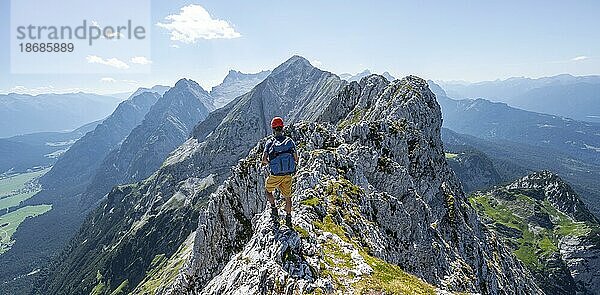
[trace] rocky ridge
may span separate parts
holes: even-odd
[[[193,249],[190,256],[173,284],[164,284],[156,290],[161,294],[267,294],[338,291],[347,294],[364,291],[409,292],[429,293],[447,291],[480,292],[486,294],[541,294],[530,275],[503,244],[480,224],[475,212],[468,203],[458,181],[446,163],[440,138],[441,116],[438,104],[422,79],[410,76],[390,83],[382,77],[374,75],[348,85],[332,100],[319,117],[320,123],[301,123],[291,126],[287,131],[300,148],[301,160],[294,190],[294,231],[269,228],[264,209],[264,176],[258,163],[263,140],[232,169],[232,174],[211,196],[206,208],[200,212]],[[337,110],[334,115],[326,110]]]

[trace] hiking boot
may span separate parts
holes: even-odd
[[[277,227],[279,226],[279,215],[277,207],[273,206],[271,208],[271,216],[273,224]]]
[[[285,219],[285,223],[288,228],[292,229],[293,227],[291,218],[291,214],[287,214]]]

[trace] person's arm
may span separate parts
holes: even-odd
[[[296,164],[297,166],[299,162],[299,158],[296,145],[295,142],[292,141],[293,145],[293,156]]]
[[[261,164],[262,166],[269,164],[268,154],[269,148],[270,150],[271,140],[267,141],[264,147],[262,155]]]

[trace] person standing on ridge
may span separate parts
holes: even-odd
[[[291,229],[292,227],[291,217],[292,203],[291,197],[292,193],[292,177],[296,170],[296,166],[298,161],[298,157],[295,144],[293,140],[283,134],[283,130],[284,126],[282,118],[278,117],[274,117],[271,122],[271,126],[273,131],[273,136],[267,142],[263,153],[262,164],[269,165],[269,176],[267,177],[265,186],[266,190],[266,196],[271,206],[271,214],[275,225],[279,226],[279,216],[275,201],[273,194],[277,188],[285,199],[285,207],[286,215],[285,222],[287,227]]]

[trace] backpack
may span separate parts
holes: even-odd
[[[269,142],[266,150],[268,154],[269,162],[270,173],[273,175],[290,175],[296,172],[296,165],[294,157],[295,145],[291,138],[287,137],[279,138],[275,137]]]

